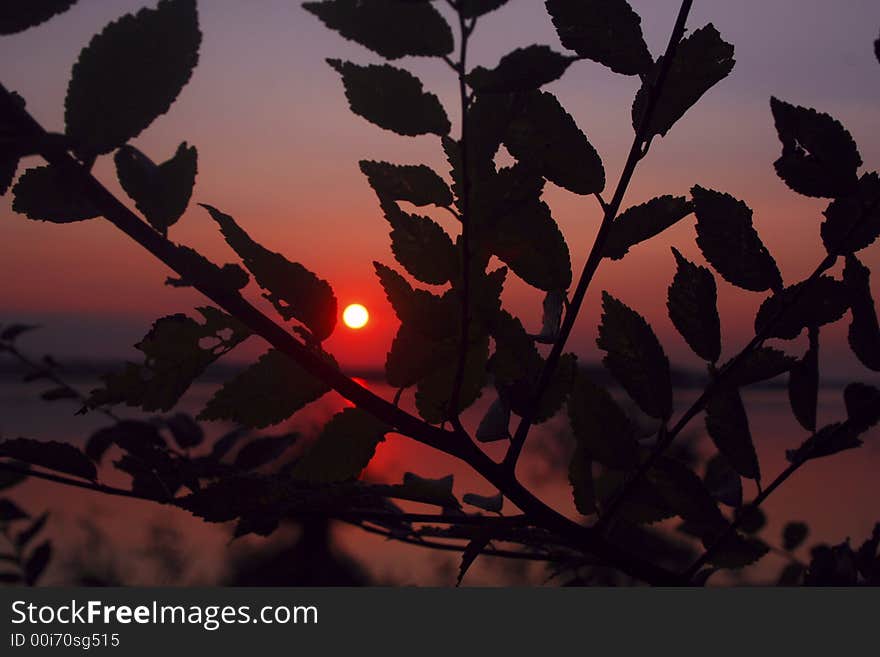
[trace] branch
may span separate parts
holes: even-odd
[[[645,153],[642,147],[650,141],[649,132],[652,118],[679,43],[684,35],[687,18],[694,0],[683,0],[655,82],[650,91],[646,107],[631,147],[628,157],[611,201],[606,204],[602,201],[604,208],[603,219],[571,300],[558,336],[543,368],[532,401],[526,413],[522,418],[504,460],[505,465],[511,470],[515,470],[516,464],[534,420],[535,407],[552,379],[592,279],[602,260],[607,239],[637,165]]]
[[[22,467],[0,460],[0,470],[11,472],[60,484],[84,489],[105,494],[156,502],[163,504],[173,503],[174,499],[164,500],[139,494],[132,491],[98,483],[86,481]]]

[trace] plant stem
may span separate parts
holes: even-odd
[[[604,208],[603,219],[567,310],[558,337],[553,346],[541,373],[532,402],[520,422],[504,460],[507,469],[514,470],[534,419],[535,410],[542,395],[550,384],[593,277],[602,260],[608,235],[619,210],[638,163],[645,154],[644,146],[650,141],[651,120],[674,57],[678,45],[684,35],[687,18],[694,0],[683,0],[656,79],[650,91],[647,103],[614,194],[610,202],[606,204],[602,201]]]

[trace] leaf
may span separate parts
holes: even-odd
[[[495,351],[491,359],[490,368],[496,383],[506,386],[525,379],[530,384],[535,383],[543,366],[543,360],[519,319],[502,309],[494,318],[490,330],[495,342]]]
[[[760,469],[751,434],[747,415],[738,390],[732,387],[722,385],[713,392],[706,406],[706,424],[707,432],[718,449],[727,459],[736,472],[749,479],[760,480]]]
[[[576,378],[568,402],[568,413],[577,446],[592,460],[613,468],[627,470],[638,465],[638,446],[635,429],[630,420],[606,390],[592,382],[582,371]]]
[[[856,564],[856,557],[847,541],[836,546],[818,545],[811,550],[811,561],[808,569],[804,577],[804,586],[820,586],[851,587],[857,584],[858,574]]]
[[[133,15],[129,14],[107,25],[81,52],[72,72],[65,101],[66,134],[73,140],[77,154],[84,160],[111,151],[138,135],[158,117],[166,112],[189,80],[198,61],[201,38],[195,0],[161,0],[155,9],[142,9]]]
[[[880,235],[880,176],[874,172],[865,174],[860,178],[856,191],[848,195],[835,198],[824,212],[826,218],[821,227],[822,238],[829,255],[844,255],[858,251],[872,244]]]
[[[424,165],[396,165],[384,162],[361,160],[359,164],[361,170],[381,201],[406,201],[418,206],[435,205],[441,207],[450,207],[453,201],[452,193],[444,180],[430,168]]]
[[[844,399],[847,412],[847,422],[860,432],[866,431],[880,420],[880,390],[873,386],[861,383],[851,383],[844,389]]]
[[[81,191],[73,184],[65,174],[52,165],[47,165],[29,169],[24,172],[13,188],[13,210],[28,217],[29,219],[57,223],[71,223],[96,217],[100,213],[83,195]]]
[[[264,296],[272,303],[280,315],[286,320],[294,318],[303,323],[311,332],[314,339],[319,342],[329,337],[335,328],[337,319],[337,300],[329,283],[319,278],[299,263],[287,260],[283,255],[269,250],[253,240],[231,217],[208,205],[201,204],[218,224],[227,242],[238,254],[259,285],[267,292]]]
[[[675,512],[671,510],[655,485],[651,481],[643,480],[640,484],[636,485],[618,507],[616,516],[631,523],[652,523],[675,516]],[[612,501],[615,500],[621,489],[630,479],[630,474],[624,471],[605,469],[594,480],[597,507],[601,510],[607,509]]]
[[[451,28],[430,2],[409,2],[398,0],[326,0],[322,2],[304,2],[303,8],[318,17],[327,27],[336,31],[345,38],[357,42],[389,60],[407,56],[443,56],[452,52],[454,44]]]
[[[714,278],[708,269],[694,264],[685,259],[674,247],[672,250],[677,264],[677,270],[668,291],[667,307],[671,321],[694,352],[703,359],[711,363],[716,362],[720,356],[721,348],[720,323],[717,308],[717,290]]]
[[[6,0],[0,7],[0,35],[10,35],[38,25],[66,11],[75,4],[76,0]]]
[[[33,325],[16,323],[16,324],[7,325],[0,333],[0,341],[8,342],[12,343],[13,342],[22,335],[37,329],[41,327],[37,325]]]
[[[28,470],[27,465],[13,461],[7,461],[7,465],[14,465],[24,471],[22,472],[0,469],[0,490],[11,488],[23,482],[29,476],[25,473]]]
[[[22,438],[0,441],[0,456],[16,459],[23,462],[72,475],[93,481],[97,478],[96,468],[84,453],[72,445],[55,441],[40,441]]]
[[[404,136],[416,136],[426,134],[447,135],[450,130],[450,123],[445,111],[436,95],[424,92],[420,80],[407,71],[387,65],[373,65],[361,66],[336,59],[327,59],[328,63],[342,76],[346,95],[352,111],[378,126]]]
[[[794,551],[804,543],[809,533],[808,525],[802,522],[788,522],[783,529],[783,549],[787,551]]]
[[[490,442],[509,439],[510,435],[509,427],[511,411],[510,404],[500,396],[491,405],[479,424],[475,434],[476,439],[481,442]]]
[[[810,342],[808,350],[802,359],[796,362],[790,371],[788,383],[788,395],[792,410],[799,423],[808,431],[815,431],[818,399],[819,371],[819,350],[818,329],[810,328],[809,332]]]
[[[815,110],[793,105],[773,97],[770,102],[777,132],[783,147],[782,155],[774,164],[778,175],[792,190],[804,195],[814,197],[839,197],[854,191],[858,182],[857,171],[862,163],[857,147],[850,133],[836,120],[828,115]]]
[[[165,419],[165,424],[171,432],[174,439],[178,446],[183,449],[188,449],[200,445],[204,439],[204,432],[201,426],[189,415],[185,413],[178,413]]]
[[[796,364],[796,359],[776,349],[768,347],[759,347],[751,351],[732,368],[728,371],[729,363],[724,364],[721,369],[726,371],[725,380],[729,386],[738,388],[772,379],[790,370]]]
[[[754,564],[766,555],[769,551],[769,546],[758,538],[744,536],[736,531],[728,535],[723,541],[722,545],[713,554],[709,560],[710,563],[720,568],[733,569],[739,569]],[[704,545],[711,544],[709,540],[704,540]]]
[[[850,306],[849,290],[845,284],[825,275],[790,286],[766,299],[760,307],[755,319],[755,333],[784,339],[794,339],[807,327],[818,327],[839,320]]]
[[[707,260],[725,280],[746,290],[757,291],[780,288],[783,282],[775,261],[759,237],[752,224],[752,210],[743,202],[727,194],[694,186],[691,190],[696,218],[697,243]]]
[[[850,422],[838,422],[825,426],[808,438],[798,448],[786,451],[786,459],[793,464],[800,464],[809,460],[833,455],[840,452],[860,447],[864,442],[858,437],[866,428]]]
[[[592,471],[592,461],[586,448],[580,445],[575,448],[570,461],[568,472],[569,482],[572,488],[573,499],[578,512],[585,516],[594,515],[597,511],[597,504]]]
[[[471,539],[463,551],[456,586],[460,586],[465,575],[475,560],[490,543],[492,538],[491,528],[484,528],[477,531],[476,535]]]
[[[254,428],[261,428],[280,423],[308,404],[318,399],[330,390],[329,386],[311,375],[287,355],[271,348],[255,363],[226,383],[212,397],[198,416],[198,420],[229,420]]]
[[[18,169],[19,159],[16,155],[0,154],[0,196],[5,195],[11,186]]]
[[[8,523],[29,518],[29,514],[24,511],[15,503],[5,498],[0,498],[0,525],[4,525]]]
[[[486,382],[486,363],[488,359],[488,336],[474,337],[467,350],[463,379],[457,409],[451,409],[452,393],[458,367],[457,358],[451,359],[419,382],[415,397],[418,414],[429,423],[438,424],[450,419],[458,411],[466,409],[478,399]]]
[[[414,385],[437,368],[444,352],[438,354],[437,343],[425,337],[409,325],[403,323],[399,328],[385,361],[385,373],[388,384],[396,388],[407,388]]]
[[[222,435],[214,444],[211,451],[211,456],[218,461],[224,458],[225,455],[229,453],[240,440],[246,437],[250,433],[249,429],[242,427],[238,427]]]
[[[410,472],[405,472],[403,478],[403,487],[408,494],[421,499],[427,503],[431,503],[444,508],[456,508],[460,506],[453,494],[454,476],[450,475],[435,479],[425,478]]]
[[[29,586],[33,586],[43,573],[51,558],[52,554],[52,549],[50,541],[44,541],[31,553],[24,565],[24,579]]]
[[[32,521],[30,525],[19,533],[15,538],[15,544],[20,549],[25,548],[36,535],[44,528],[49,516],[49,512],[45,512]]]
[[[498,494],[491,496],[484,496],[473,493],[466,493],[463,497],[463,502],[492,513],[500,513],[503,506],[503,494],[499,492]]]
[[[652,67],[653,60],[644,41],[641,28],[641,20],[626,0],[546,0],[546,5],[563,46],[578,53],[578,55],[598,62],[618,73],[629,75],[645,74]]]
[[[800,586],[802,581],[805,570],[804,566],[799,563],[789,563],[781,572],[778,580],[776,586],[781,587],[791,587]]]
[[[655,489],[665,504],[671,511],[699,529],[702,534],[706,535],[726,525],[724,517],[720,512],[714,499],[702,481],[689,467],[674,459],[666,457],[657,460],[654,466],[647,472],[647,480]]]
[[[135,347],[144,354],[144,364],[127,363],[122,371],[103,376],[104,387],[92,391],[88,401],[90,408],[121,403],[148,411],[169,411],[194,381],[212,363],[246,339],[250,334],[249,329],[231,316],[213,307],[199,307],[198,311],[204,318],[204,324],[183,314],[170,315],[157,320],[146,335]]]
[[[694,31],[679,43],[660,95],[655,105],[647,135],[658,135],[665,136],[672,127],[705,93],[729,74],[734,66],[734,46],[724,41],[715,27],[711,23]],[[643,83],[635,98],[632,109],[633,126],[637,133],[647,106],[649,94],[663,65],[662,55],[652,69],[644,78]]]
[[[641,409],[651,417],[666,420],[672,412],[672,386],[668,360],[655,334],[643,317],[607,293],[603,291],[603,312],[597,345],[606,352],[603,363]]]
[[[167,277],[165,284],[172,287],[187,287],[196,285],[228,291],[235,291],[243,289],[249,282],[249,275],[242,268],[235,264],[225,264],[221,267],[213,263],[191,248],[177,244],[174,265],[180,277]]]
[[[122,187],[151,225],[165,235],[169,227],[178,221],[187,208],[195,182],[197,170],[197,149],[182,142],[172,158],[158,165],[154,164],[147,156],[133,146],[125,145],[118,150],[114,158],[118,178]]]
[[[758,507],[747,505],[737,510],[736,519],[739,524],[739,529],[744,533],[750,535],[754,535],[758,533],[766,526],[767,520],[766,516],[762,510]]]
[[[244,445],[235,457],[234,466],[243,470],[250,470],[258,468],[271,462],[278,458],[298,440],[298,434],[288,434],[280,436],[259,437]]]
[[[537,339],[542,342],[549,343],[555,342],[559,334],[563,310],[567,300],[564,291],[549,291],[545,296],[542,305],[542,327],[541,332]]]
[[[459,336],[460,330],[460,303],[450,296],[439,297],[424,290],[415,289],[397,272],[378,262],[373,262],[377,275],[389,301],[402,324],[425,338],[436,341]]]
[[[476,18],[499,8],[508,2],[508,0],[459,0],[459,10],[465,18]]]
[[[523,48],[519,48],[505,55],[494,69],[487,69],[481,66],[475,67],[467,76],[467,82],[477,93],[506,93],[532,91],[560,78],[576,58],[560,54],[545,45],[534,45]]]
[[[576,194],[587,195],[601,192],[605,185],[605,174],[601,159],[595,149],[554,95],[546,92],[535,91],[518,95],[515,103],[517,110],[504,136],[504,144],[514,158],[535,168],[548,180]]]
[[[622,259],[633,246],[656,236],[685,217],[693,211],[693,205],[684,197],[665,195],[650,200],[645,203],[631,207],[623,212],[612,222],[610,231],[605,243],[604,256],[616,260]]]
[[[385,201],[383,205],[386,219],[391,226],[392,251],[396,259],[415,279],[429,284],[440,285],[457,278],[459,266],[459,257],[454,244],[449,236],[439,224],[427,217],[405,213],[392,201]]]
[[[534,404],[534,397],[540,374],[545,366],[541,358],[540,364],[528,378],[518,381],[509,389],[508,394],[513,412],[521,417],[530,414],[535,425],[553,418],[566,401],[572,388],[577,368],[577,357],[570,353],[561,356],[550,381],[540,399]]]
[[[316,441],[306,453],[294,466],[291,472],[292,477],[299,480],[322,483],[338,482],[357,478],[374,456],[376,448],[391,428],[363,410],[356,408],[346,408],[334,416],[324,427]]]
[[[848,341],[853,352],[864,366],[874,371],[880,371],[880,328],[870,287],[870,270],[853,255],[848,255],[843,273],[843,280],[848,289],[851,302],[852,320],[848,332]]]
[[[739,508],[742,504],[743,495],[742,482],[740,476],[732,467],[724,455],[718,452],[707,464],[706,471],[704,477],[704,484],[714,499],[733,508]]]

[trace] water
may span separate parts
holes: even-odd
[[[52,513],[47,532],[55,544],[55,555],[45,583],[70,582],[71,572],[86,573],[100,581],[119,581],[129,584],[208,584],[228,581],[235,562],[279,540],[250,537],[230,543],[231,526],[205,523],[178,509],[147,502],[110,497],[33,479],[11,490],[10,496],[33,514],[47,509]],[[864,447],[808,464],[764,504],[769,520],[761,535],[767,541],[778,545],[782,526],[789,520],[806,520],[811,526],[810,544],[819,541],[836,543],[849,536],[857,545],[879,519],[877,474],[880,470],[880,442],[877,430],[865,436]],[[456,580],[458,557],[384,539],[339,523],[332,528],[336,551],[352,558],[373,582],[393,584],[450,585]],[[0,383],[0,434],[5,438],[21,436],[83,444],[92,431],[107,423],[101,415],[75,416],[76,406],[65,402],[47,403],[38,399],[38,388],[8,381]],[[406,470],[431,478],[454,473],[456,495],[472,492],[491,496],[496,491],[465,465],[402,436],[391,436],[380,446],[364,477],[374,481],[398,483]],[[521,462],[520,476],[539,497],[570,517],[576,518],[564,469],[568,448],[564,418],[558,417],[533,431]],[[783,454],[806,436],[791,416],[785,391],[776,387],[746,390],[744,396],[765,482],[786,466]],[[468,584],[542,584],[548,573],[539,565],[481,557],[468,576]],[[277,431],[297,430],[309,435],[346,402],[332,393],[304,410]],[[844,414],[841,390],[824,388],[820,395],[819,422],[833,422]],[[215,388],[214,384],[198,384],[186,396],[182,409],[196,412]],[[785,561],[771,553],[751,574],[751,581],[764,581],[775,574]],[[488,393],[464,416],[465,426],[474,426],[492,399]],[[692,435],[706,454],[709,449],[700,418],[691,424]],[[100,471],[103,482],[125,487],[126,479],[107,466]],[[699,393],[695,390],[676,390],[676,403],[681,409]],[[493,458],[502,458],[505,444],[491,444],[485,447]],[[391,391],[381,384],[368,384],[377,393],[390,399]],[[229,427],[210,425],[209,439]],[[292,541],[296,530],[286,530],[280,535]],[[753,496],[754,488],[746,481],[746,498]],[[404,408],[411,408],[411,394],[402,400]],[[78,382],[83,391],[94,386],[89,382]],[[508,503],[504,512],[516,512]],[[798,556],[808,559],[805,548]]]

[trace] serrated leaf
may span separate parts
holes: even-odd
[[[476,18],[499,8],[508,2],[508,0],[460,0],[459,5],[459,10],[465,18]]]
[[[464,373],[457,409],[451,409],[452,393],[458,367],[457,358],[450,359],[419,382],[415,396],[416,406],[420,416],[429,423],[438,424],[450,419],[455,412],[466,409],[479,398],[487,379],[486,365],[488,358],[488,336],[473,337],[466,355]]]
[[[576,52],[581,56],[603,64],[615,72],[630,75],[644,74],[652,67],[653,60],[642,35],[641,20],[626,0],[546,0],[546,5],[563,46]]]
[[[143,8],[135,14],[128,14],[106,26],[81,52],[72,72],[65,101],[66,134],[73,140],[77,154],[86,159],[111,151],[137,136],[159,116],[167,111],[189,79],[198,61],[201,37],[195,0],[161,0],[155,9]]]
[[[783,548],[787,551],[793,551],[802,545],[806,539],[809,533],[809,529],[808,525],[802,522],[789,522],[784,526],[782,535],[783,537]]]
[[[643,317],[606,292],[603,292],[603,313],[596,345],[606,352],[603,363],[641,409],[649,416],[660,419],[667,419],[672,411],[672,387],[668,360],[653,330]]]
[[[329,283],[315,275],[299,263],[290,261],[282,255],[267,249],[255,241],[229,216],[209,205],[201,204],[218,224],[225,239],[238,254],[259,285],[266,291],[265,296],[285,320],[295,318],[307,327],[316,341],[321,342],[331,335],[336,326],[338,310],[337,300]]]
[[[414,385],[431,372],[439,365],[439,358],[443,354],[438,354],[437,343],[427,338],[409,325],[401,324],[392,343],[391,348],[386,357],[385,368],[386,379],[389,385],[396,388],[406,388]]]
[[[458,253],[450,237],[438,223],[427,217],[410,214],[402,211],[394,201],[387,200],[382,203],[386,219],[391,226],[392,252],[399,263],[417,280],[428,284],[441,285],[458,277]]]
[[[171,432],[176,444],[183,449],[188,449],[200,445],[204,439],[204,432],[201,426],[189,415],[185,413],[178,413],[165,419],[165,424]]]
[[[806,327],[818,327],[839,320],[850,306],[849,290],[845,284],[828,276],[820,277],[784,288],[782,291],[767,298],[760,307],[755,319],[755,330],[757,334],[786,339],[795,339]]]
[[[70,444],[53,441],[40,441],[22,438],[0,441],[0,456],[16,459],[23,462],[94,481],[97,477],[97,472],[94,465],[83,452]]]
[[[29,586],[33,586],[43,573],[51,558],[52,554],[52,548],[51,543],[47,540],[42,543],[31,552],[26,561],[23,568],[25,581]]]
[[[769,546],[758,538],[744,536],[737,531],[728,535],[710,557],[709,562],[720,568],[731,569],[739,569],[754,564],[766,555],[769,551]],[[704,538],[704,545],[707,547],[714,542]]]
[[[194,381],[212,363],[246,339],[250,334],[249,329],[233,317],[213,307],[202,307],[197,309],[204,319],[204,324],[181,313],[157,319],[146,336],[134,346],[145,355],[143,364],[127,363],[124,370],[102,376],[104,387],[92,391],[88,401],[92,407],[123,403],[149,411],[169,411]]]
[[[684,197],[665,195],[650,200],[645,203],[630,207],[619,215],[613,222],[605,244],[604,256],[616,260],[623,258],[630,248],[659,234],[685,217],[693,211],[693,205]]]
[[[245,444],[235,457],[234,466],[243,470],[253,470],[278,459],[285,451],[295,444],[298,438],[298,434],[288,434],[280,436],[266,436],[257,438]]]
[[[157,165],[139,150],[127,144],[118,150],[114,158],[118,178],[123,189],[135,202],[137,208],[155,229],[165,234],[170,226],[177,222],[187,208],[195,182],[197,170],[197,149],[182,142],[170,160]]]
[[[415,289],[397,272],[378,262],[373,262],[377,275],[389,301],[401,323],[429,340],[437,341],[458,336],[460,332],[460,317],[461,307],[457,300],[448,294],[441,297],[420,289]]]
[[[810,565],[804,576],[804,586],[810,586],[854,587],[858,580],[858,572],[856,564],[856,557],[848,541],[834,546],[819,545],[812,548]]]
[[[72,184],[67,176],[51,164],[26,170],[19,179],[13,188],[14,201],[12,206],[13,210],[28,217],[29,219],[57,223],[71,223],[96,217],[100,212],[86,199],[78,188]]]
[[[383,441],[391,428],[361,409],[347,408],[337,414],[326,424],[315,442],[302,458],[297,461],[291,472],[291,476],[295,479],[322,483],[337,482],[357,478],[373,457],[378,444]]]
[[[743,202],[727,194],[695,186],[691,189],[696,217],[697,243],[706,259],[725,280],[746,290],[760,291],[782,287],[782,279],[775,261],[759,237],[752,224],[752,210]]]
[[[357,42],[389,60],[407,56],[443,56],[452,52],[454,45],[452,31],[446,21],[430,2],[410,2],[398,0],[325,0],[321,2],[304,2],[303,8],[318,17],[327,27],[336,31],[345,38]]]
[[[509,427],[511,412],[510,404],[503,397],[499,396],[489,407],[486,413],[481,420],[474,437],[481,442],[490,442],[509,439],[510,435]]]
[[[870,270],[853,255],[847,257],[843,275],[844,282],[848,288],[851,301],[852,320],[848,330],[848,341],[851,349],[864,366],[874,371],[880,371],[880,328],[870,287]]]
[[[873,386],[862,383],[852,383],[847,385],[844,391],[844,399],[847,412],[847,422],[862,433],[880,421],[880,390]]]
[[[6,0],[0,7],[0,35],[10,35],[30,28],[39,25],[55,16],[64,12],[74,5],[77,0]]]
[[[674,248],[672,249],[677,265],[677,270],[668,291],[667,307],[671,321],[694,352],[703,359],[711,363],[716,362],[720,356],[721,348],[720,321],[717,309],[717,290],[714,278],[708,269],[691,263]]]
[[[195,285],[233,291],[243,289],[250,281],[249,275],[238,264],[226,264],[219,266],[210,261],[192,248],[180,245],[175,245],[175,268],[179,273],[179,277],[167,277],[165,284],[172,287],[187,287]]]
[[[730,386],[722,385],[713,392],[706,406],[706,430],[718,449],[727,459],[730,464],[741,476],[751,479],[760,480],[760,469],[753,443],[746,411],[738,390]]]
[[[853,192],[858,182],[857,171],[862,163],[857,147],[850,133],[836,120],[828,115],[815,110],[793,105],[773,97],[770,102],[777,132],[783,147],[782,155],[774,164],[778,175],[790,188],[801,194],[814,197],[837,197]]]
[[[718,452],[707,464],[706,471],[704,477],[704,483],[714,499],[730,507],[737,508],[742,505],[743,492],[741,479],[738,473],[732,468],[724,455]]]
[[[327,59],[328,63],[342,76],[346,95],[352,111],[378,126],[404,136],[416,136],[426,134],[435,134],[441,136],[448,134],[451,126],[445,111],[436,95],[425,92],[419,79],[407,71],[387,65],[373,65],[361,66],[336,59]]]
[[[794,366],[796,359],[776,349],[768,347],[758,347],[750,352],[742,359],[736,365],[725,377],[726,384],[738,388],[772,379],[789,371]],[[725,364],[721,369],[726,369],[729,364]]]
[[[629,418],[604,388],[597,385],[582,372],[577,376],[568,401],[568,413],[575,439],[579,448],[593,460],[613,468],[627,470],[638,465],[638,446],[635,429]]]
[[[843,451],[860,447],[864,442],[858,437],[865,429],[864,425],[860,426],[848,421],[834,423],[824,426],[806,440],[798,448],[786,451],[786,459],[791,463],[802,463],[809,460],[833,455]]]
[[[467,76],[467,82],[477,93],[509,93],[530,91],[535,90],[561,77],[576,58],[558,53],[544,45],[533,45],[523,48],[519,48],[505,55],[494,69],[487,69],[481,66],[475,67]]]
[[[711,23],[694,31],[679,43],[660,95],[655,105],[647,135],[665,135],[680,118],[710,89],[729,74],[734,66],[734,46],[724,41],[715,27]],[[633,125],[637,132],[647,106],[648,96],[664,63],[662,55],[652,69],[644,78],[643,83],[635,98],[632,109]]]
[[[872,244],[880,235],[880,176],[874,172],[864,174],[860,179],[856,190],[851,194],[834,199],[823,213],[826,218],[821,227],[822,238],[829,255],[843,255],[856,252]]]
[[[385,162],[362,160],[359,164],[361,170],[367,177],[369,183],[381,200],[406,201],[418,206],[435,205],[448,208],[453,202],[452,193],[444,180],[430,168],[424,165],[396,165]]]
[[[284,353],[271,349],[256,362],[227,383],[215,393],[198,416],[198,420],[229,420],[254,428],[261,428],[276,424],[288,418],[307,404],[318,399],[331,389],[324,382],[314,377]]]
[[[818,329],[810,328],[809,333],[809,347],[803,358],[797,361],[790,371],[788,383],[788,396],[793,413],[802,427],[809,431],[815,431],[818,399],[819,373],[819,350]]]
[[[562,106],[554,95],[546,92],[536,91],[517,95],[515,101],[515,112],[504,137],[504,144],[513,157],[535,168],[548,180],[576,194],[587,195],[601,192],[605,185],[605,172],[599,155],[571,116]]]
[[[696,528],[704,535],[711,532],[724,525],[724,518],[710,492],[699,477],[687,466],[673,458],[664,457],[657,460],[653,468],[649,469],[646,477],[670,510]]]
[[[491,496],[485,496],[472,493],[466,493],[462,498],[464,503],[469,504],[476,507],[491,513],[500,513],[503,507],[503,494],[499,492],[498,494]]]
[[[674,511],[670,509],[664,498],[654,484],[647,480],[643,480],[632,489],[629,494],[618,506],[616,516],[629,522],[639,524],[652,523],[669,518],[675,515]],[[605,469],[594,480],[594,488],[597,507],[601,510],[607,509],[610,504],[615,500],[622,487],[630,481],[630,473],[625,471]]]
[[[577,357],[570,353],[561,356],[551,379],[540,399],[535,403],[534,396],[539,374],[546,365],[539,361],[540,365],[529,378],[518,381],[508,389],[507,393],[513,412],[522,417],[530,413],[533,424],[545,422],[555,416],[565,403],[573,386],[577,370]]]
[[[597,504],[592,471],[592,460],[587,450],[579,444],[573,452],[569,465],[568,476],[572,491],[573,498],[577,511],[583,515],[587,516],[597,513]]]

